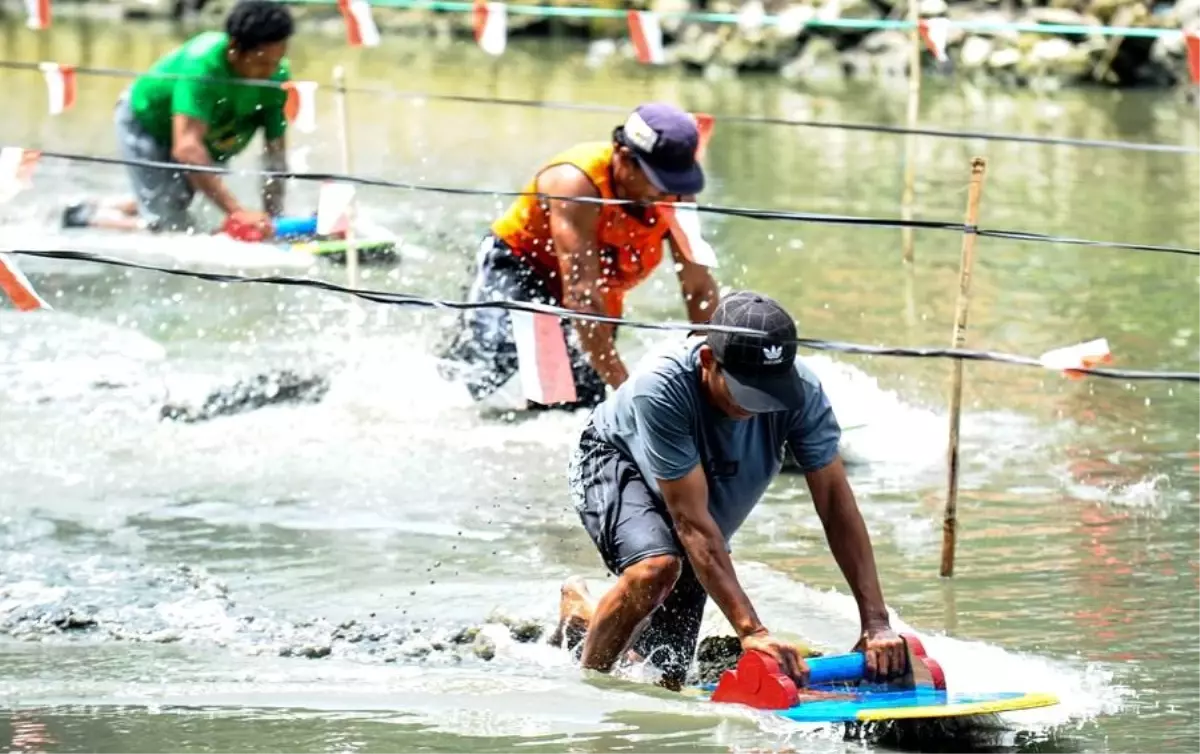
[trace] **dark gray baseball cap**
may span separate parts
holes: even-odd
[[[746,334],[708,331],[706,340],[723,372],[734,401],[747,412],[755,413],[803,409],[805,393],[803,380],[795,365],[797,329],[793,319],[779,303],[768,297],[749,291],[736,291],[723,296],[708,324],[745,328],[763,331],[763,336]]]
[[[653,102],[640,105],[614,133],[614,140],[632,151],[640,166],[656,188],[668,194],[691,195],[700,193],[705,188],[705,173],[695,157],[699,142],[699,132],[695,121],[690,114],[668,103]]]

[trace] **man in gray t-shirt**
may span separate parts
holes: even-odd
[[[808,671],[795,646],[773,637],[758,619],[733,570],[728,544],[781,468],[786,445],[804,473],[833,554],[858,602],[869,675],[877,679],[904,669],[903,644],[891,630],[874,563],[870,541],[837,451],[841,430],[818,378],[796,359],[796,327],[791,317],[776,301],[748,291],[723,296],[709,324],[763,333],[713,332],[689,339],[676,351],[652,359],[593,411],[569,466],[570,487],[576,509],[609,570],[620,577],[616,585],[595,603],[579,579],[570,579],[563,587],[562,620],[555,636],[583,634],[582,666],[607,672],[627,647],[664,671],[663,685],[679,688],[692,661],[705,602],[710,594],[738,633],[743,649],[765,652],[802,683]]]

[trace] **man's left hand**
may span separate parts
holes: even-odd
[[[866,654],[867,679],[876,682],[885,681],[906,671],[907,660],[905,643],[888,625],[866,627],[854,651],[862,651]]]

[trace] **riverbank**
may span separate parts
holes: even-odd
[[[1032,33],[1003,28],[1015,24],[1052,24],[1079,27],[1107,26],[1200,31],[1200,0],[1146,5],[1138,0],[1053,0],[1054,7],[1032,7],[1028,0],[920,0],[920,13],[925,19],[945,18],[951,22],[946,41],[947,61],[939,63],[927,48],[922,55],[927,73],[984,84],[1051,90],[1067,86],[1190,88],[1185,43],[1181,35],[1116,37],[1095,33]],[[713,78],[748,72],[771,72],[798,84],[844,79],[884,81],[906,77],[910,42],[907,30],[810,26],[808,22],[904,20],[905,3],[876,0],[638,0],[632,4],[662,14],[666,66],[683,67]],[[590,58],[598,65],[636,64],[625,19],[508,14],[509,38],[568,36],[590,45]],[[112,3],[56,1],[53,12],[64,17],[82,15],[140,19],[191,18],[207,26],[222,18],[234,0],[122,0]],[[382,35],[470,37],[471,14],[375,6],[372,12]],[[328,4],[296,4],[292,10],[308,32],[343,34],[340,14],[332,1]],[[552,0],[530,0],[522,6],[622,8],[628,4],[605,0],[585,4]],[[742,14],[744,23],[714,23],[667,15],[692,12]],[[993,29],[965,31],[955,23],[994,24]],[[781,22],[771,26],[749,20],[767,14],[780,17]],[[5,9],[20,12],[18,0],[6,0]]]

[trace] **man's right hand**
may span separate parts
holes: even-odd
[[[263,212],[254,211],[242,209],[238,209],[227,216],[227,225],[237,229],[242,233],[247,229],[254,229],[259,237],[266,239],[272,238],[274,234],[274,223],[270,216]]]
[[[758,632],[746,636],[741,639],[741,645],[744,652],[753,650],[768,655],[778,663],[781,669],[802,687],[808,685],[809,669],[798,648],[793,644],[773,636],[765,629]]]

